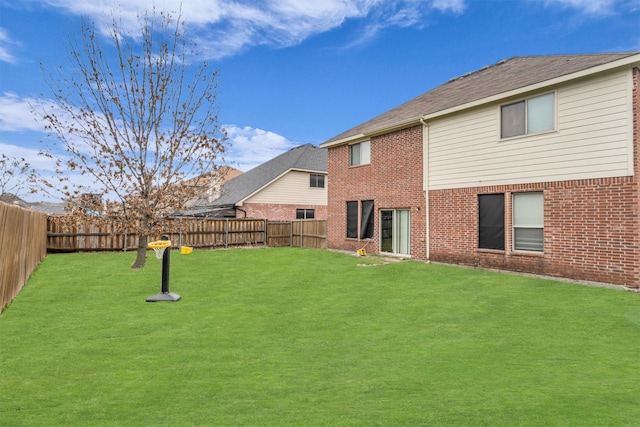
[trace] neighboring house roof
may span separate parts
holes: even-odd
[[[212,181],[216,184],[221,185],[230,180],[242,174],[240,170],[225,165],[220,167],[219,169],[213,172],[209,172],[199,176],[200,177],[193,178],[184,182],[187,185],[193,185],[197,183],[201,185],[204,183],[207,185]]]
[[[222,195],[211,203],[210,206],[231,206],[240,203],[287,172],[293,170],[321,173],[326,173],[328,169],[328,159],[327,150],[319,148],[311,144],[306,144],[294,148],[240,175],[224,184],[221,190]]]
[[[67,205],[66,203],[46,202],[37,202],[31,203],[29,205],[31,209],[36,211],[45,213],[51,216],[59,215],[63,215],[67,213],[66,209]]]
[[[26,202],[16,195],[12,193],[4,193],[0,195],[0,201],[13,205],[22,207],[23,208],[28,208],[28,203]]]
[[[227,182],[242,174],[242,171],[229,166],[222,166],[216,171],[207,173],[195,178],[185,181],[183,185],[192,186],[198,185],[197,194],[197,198],[187,203],[190,208],[196,208],[203,206],[208,206],[210,202],[216,199],[220,196],[221,187]]]
[[[50,202],[36,202],[30,203],[23,200],[19,197],[11,193],[5,193],[0,196],[0,201],[27,209],[45,213],[51,215],[61,215],[66,213],[66,203]]]
[[[640,63],[640,52],[536,56],[515,57],[450,80],[446,83],[372,119],[334,137],[323,143],[321,147],[328,148],[389,131],[419,124],[421,120],[475,106],[479,103],[494,101],[515,95],[525,90],[536,90],[538,84],[542,87],[579,77],[583,74],[591,74],[622,66]]]

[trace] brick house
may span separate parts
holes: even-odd
[[[326,219],[327,211],[327,150],[316,147],[310,144],[306,144],[294,148],[226,182],[220,189],[220,195],[217,199],[200,206],[198,210],[203,216],[241,218],[257,218],[273,220],[316,219]]]
[[[349,250],[365,247],[370,253],[381,253],[435,261],[540,274],[636,287],[640,284],[640,60],[640,53],[621,53],[514,57],[452,80],[321,144],[328,149],[329,192],[328,247]]]

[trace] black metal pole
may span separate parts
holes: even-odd
[[[161,293],[169,293],[169,288],[170,266],[170,247],[167,247],[164,251],[162,261],[162,286]],[[169,237],[167,235],[163,235],[161,240],[169,240]]]
[[[180,295],[169,292],[170,261],[170,246],[164,250],[162,258],[162,287],[161,292],[153,296],[146,299],[147,302],[168,301],[177,301],[181,299]],[[166,241],[169,240],[169,236],[163,235],[161,239]]]

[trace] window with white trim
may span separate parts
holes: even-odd
[[[350,152],[350,166],[354,166],[366,164],[370,164],[370,141],[365,141],[360,143],[351,145],[349,146]]]
[[[324,188],[325,186],[325,176],[321,174],[310,174],[310,187],[315,188]]]
[[[501,106],[501,139],[509,138],[517,136],[555,130],[555,95],[553,92],[539,96],[530,98],[513,103]]]
[[[513,227],[513,246],[514,250],[542,252],[544,239],[544,201],[542,192],[532,192],[528,193],[512,193]]]
[[[381,252],[393,253],[397,254],[410,255],[410,209],[386,209],[380,211],[380,247]]]

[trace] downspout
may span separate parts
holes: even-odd
[[[233,208],[236,212],[237,211],[243,212],[244,216],[245,219],[247,216],[247,211],[240,208],[234,205]]]
[[[428,172],[429,164],[429,127],[424,118],[425,117],[421,117],[420,122],[422,126],[423,160],[423,189],[425,192],[425,212],[426,246],[426,260],[430,261],[430,220],[429,197],[429,170]]]

